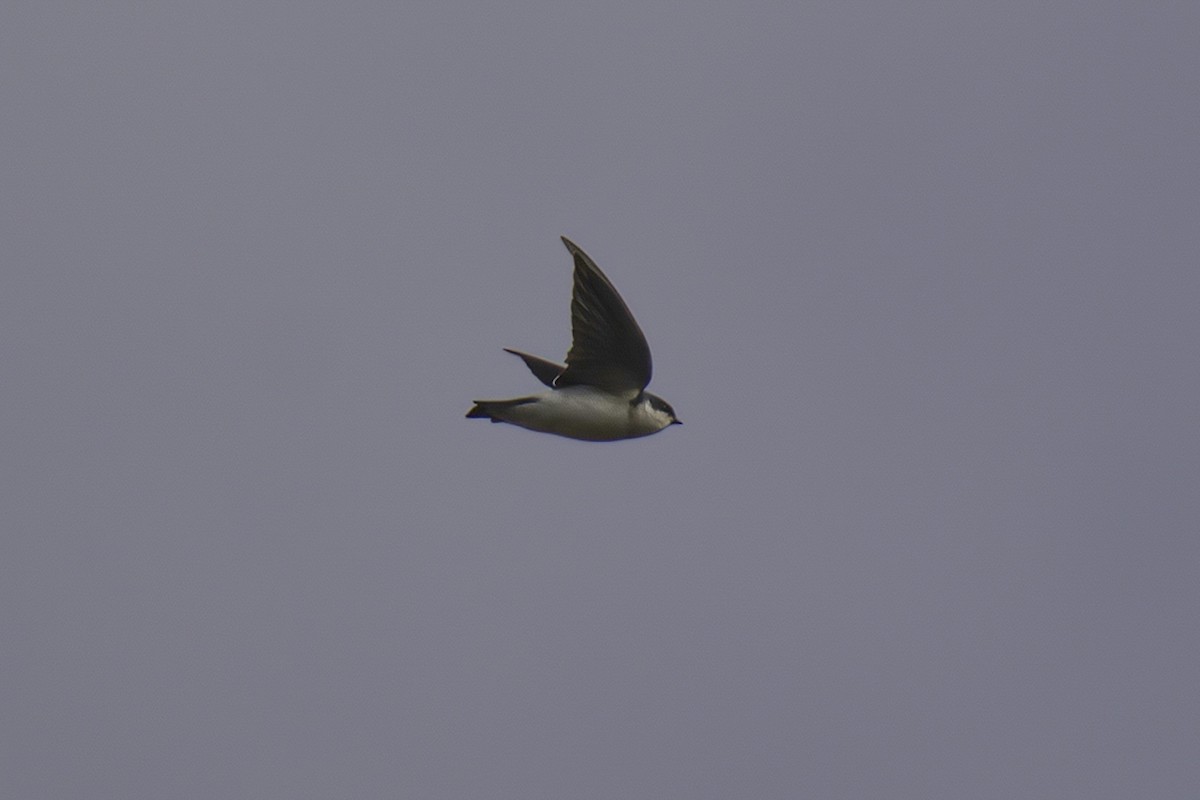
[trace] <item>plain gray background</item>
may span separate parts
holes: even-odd
[[[11,3],[0,11],[0,365],[4,526],[0,559],[0,794],[14,798],[1193,798],[1200,789],[1200,357],[1200,6],[1192,3],[439,3]],[[673,403],[685,425],[648,439],[596,446],[463,419],[470,401],[540,388],[505,345],[560,359],[569,344],[570,259],[558,235],[572,236],[611,277],[641,321],[656,359],[654,390]]]

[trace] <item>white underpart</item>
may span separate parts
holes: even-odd
[[[671,424],[671,418],[663,412],[656,410],[644,401],[632,406],[627,400],[588,386],[571,386],[538,395],[537,401],[509,408],[496,415],[510,423],[532,430],[592,441],[605,441],[645,436],[661,430]]]

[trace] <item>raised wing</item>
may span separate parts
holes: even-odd
[[[612,284],[588,255],[566,237],[561,238],[574,259],[574,281],[571,307],[572,329],[572,345],[567,355],[567,367],[554,381],[554,386],[590,385],[618,395],[636,397],[652,379],[652,365],[651,354],[643,333],[626,305]]]

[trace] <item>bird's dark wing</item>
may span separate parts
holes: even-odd
[[[564,365],[509,348],[504,348],[505,352],[515,355],[521,358],[538,379],[547,386],[553,388],[558,377],[566,368]]]
[[[567,367],[554,381],[554,386],[590,385],[621,396],[635,397],[649,384],[652,374],[651,354],[643,333],[626,305],[612,284],[588,255],[564,236],[563,242],[574,257],[573,292],[571,306],[572,330],[572,344],[567,356]]]

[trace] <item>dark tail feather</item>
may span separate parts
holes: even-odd
[[[529,403],[535,402],[536,398],[529,397],[509,400],[488,401],[484,400],[476,401],[474,406],[467,413],[465,418],[486,418],[495,423],[505,421],[494,414],[509,408]]]

